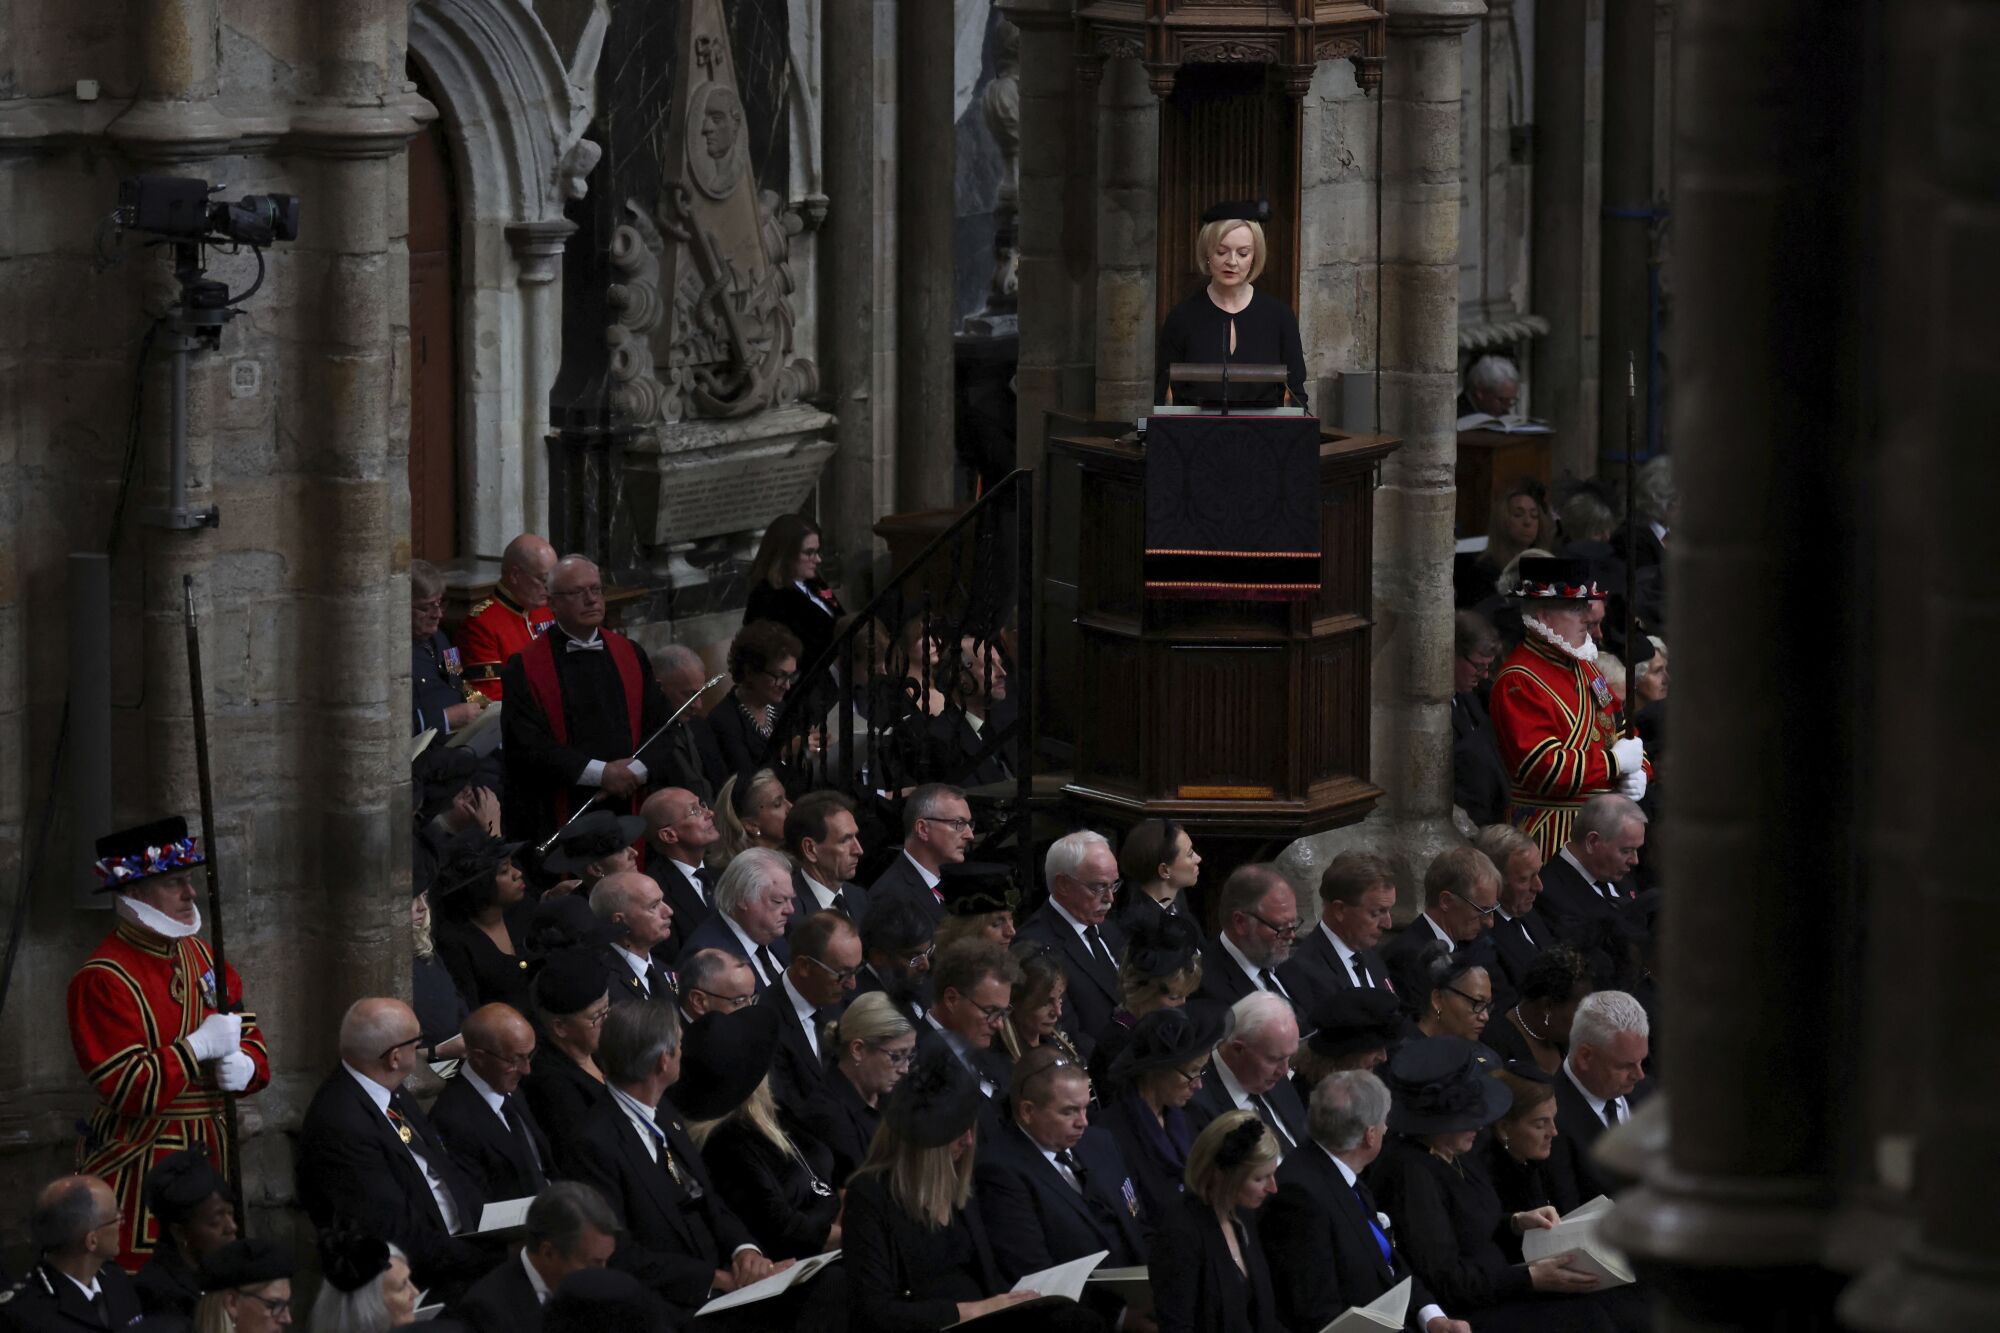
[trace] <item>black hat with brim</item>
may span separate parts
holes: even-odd
[[[1270,219],[1270,204],[1264,200],[1232,200],[1215,203],[1203,211],[1200,220],[1204,225],[1228,220],[1253,221],[1262,224]]]
[[[770,1071],[779,1040],[779,1005],[790,1002],[782,995],[773,995],[772,1002],[748,1006],[729,1013],[710,1011],[683,1032],[681,1075],[671,1095],[674,1104],[688,1119],[703,1121],[719,1119],[743,1105]]]
[[[1314,1053],[1326,1058],[1337,1058],[1365,1051],[1386,1049],[1394,1045],[1402,1031],[1400,1003],[1394,993],[1375,987],[1350,987],[1335,992],[1312,1009],[1308,1018],[1315,1028],[1306,1039]]]
[[[1017,907],[1021,897],[1010,868],[1006,865],[989,862],[963,862],[944,866],[940,873],[939,891],[943,896],[947,913],[957,916],[973,916],[1002,911],[1012,911]]]
[[[606,995],[611,987],[605,962],[592,950],[575,947],[559,950],[547,956],[533,978],[530,989],[534,1004],[544,1013],[560,1017],[579,1013]]]
[[[173,816],[103,836],[94,843],[97,856],[94,868],[101,881],[93,892],[123,892],[133,885],[157,877],[188,873],[207,862],[201,838],[190,836],[185,817]]]
[[[1587,560],[1550,556],[1523,556],[1518,563],[1518,583],[1510,595],[1517,600],[1555,600],[1584,601],[1602,599],[1606,594],[1597,582],[1592,564]]]
[[[494,874],[502,864],[514,858],[523,846],[522,842],[504,842],[487,834],[483,830],[475,829],[453,839],[443,850],[435,882],[430,890],[432,903],[437,903],[478,883]]]
[[[209,1198],[217,1196],[233,1202],[234,1196],[224,1176],[213,1167],[207,1145],[198,1145],[165,1156],[154,1166],[145,1179],[144,1192],[148,1208],[164,1225],[186,1221]]]
[[[273,1242],[251,1238],[240,1238],[225,1244],[202,1259],[200,1267],[200,1281],[204,1293],[255,1286],[291,1277],[294,1271],[293,1258],[287,1250]]]
[[[638,817],[599,810],[591,812],[579,818],[563,832],[540,866],[544,872],[565,876],[581,876],[591,863],[636,842],[644,833],[645,821]]]
[[[940,1148],[954,1141],[975,1124],[983,1100],[978,1081],[942,1042],[919,1048],[913,1065],[891,1093],[883,1118],[904,1137],[922,1148]]]
[[[1392,1132],[1416,1136],[1447,1134],[1479,1129],[1502,1117],[1511,1105],[1511,1093],[1489,1073],[1498,1066],[1497,1056],[1478,1043],[1455,1037],[1424,1037],[1402,1047],[1383,1070],[1393,1098],[1387,1125]]]
[[[1165,979],[1183,972],[1193,964],[1198,954],[1198,940],[1190,923],[1177,914],[1148,910],[1126,929],[1126,946],[1120,969],[1129,969],[1144,978]]]
[[[1206,1059],[1232,1034],[1235,1016],[1229,1007],[1210,1001],[1194,1000],[1183,1006],[1160,1009],[1141,1018],[1125,1047],[1114,1060],[1110,1072],[1113,1081],[1120,1083],[1152,1070],[1182,1065],[1197,1058]]]

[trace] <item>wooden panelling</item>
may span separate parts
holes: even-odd
[[[1171,799],[1183,785],[1270,787],[1280,796],[1296,796],[1287,775],[1290,648],[1282,647],[1202,647],[1174,645],[1154,655],[1148,681],[1155,705],[1148,719],[1159,758],[1146,772],[1147,796]]]
[[[1082,515],[1077,529],[1079,608],[1082,613],[1111,615],[1137,622],[1142,611],[1144,501],[1141,474],[1085,469],[1082,479]]]
[[[1078,779],[1108,790],[1140,794],[1143,756],[1149,738],[1141,733],[1142,718],[1155,727],[1158,721],[1149,717],[1141,682],[1140,644],[1136,640],[1085,630],[1079,636],[1080,651],[1076,675],[1067,684],[1075,697],[1073,709],[1078,745],[1076,770]]]
[[[1299,695],[1304,745],[1301,754],[1307,787],[1342,775],[1367,775],[1369,742],[1368,693],[1369,630],[1363,629],[1313,643],[1302,656]]]
[[[1372,474],[1346,474],[1323,479],[1321,502],[1321,593],[1316,605],[1320,618],[1354,615],[1369,617],[1372,607],[1372,535],[1373,493]]]

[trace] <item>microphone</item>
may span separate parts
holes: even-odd
[[[1229,379],[1228,375],[1233,342],[1234,322],[1231,316],[1228,325],[1221,367],[1221,401],[1219,415],[1229,415]]]

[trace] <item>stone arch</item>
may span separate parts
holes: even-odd
[[[417,0],[410,12],[409,49],[440,107],[460,192],[461,254],[459,293],[462,553],[494,556],[516,532],[548,530],[546,449],[549,391],[560,363],[561,253],[575,226],[562,215],[567,200],[581,197],[599,149],[582,137],[594,111],[595,70],[608,17],[607,0],[595,0],[564,53],[528,0]]]

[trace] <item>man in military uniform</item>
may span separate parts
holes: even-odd
[[[111,1186],[95,1176],[80,1175],[61,1178],[44,1187],[37,1195],[29,1226],[39,1253],[38,1262],[22,1280],[0,1294],[0,1327],[20,1333],[101,1333],[137,1322],[143,1313],[135,1286],[118,1264],[122,1216]]]
[[[427,561],[413,560],[410,566],[411,610],[413,649],[411,677],[413,713],[412,736],[431,728],[447,734],[469,725],[489,703],[488,697],[466,685],[459,651],[452,646],[440,629],[445,585],[443,573]]]
[[[1636,801],[1644,795],[1650,772],[1640,739],[1617,736],[1612,693],[1596,665],[1597,647],[1589,635],[1590,602],[1603,598],[1586,560],[1525,556],[1520,562],[1520,584],[1513,595],[1520,600],[1526,637],[1507,659],[1493,684],[1489,709],[1500,752],[1510,778],[1513,822],[1535,839],[1546,859],[1553,858],[1568,838],[1578,810],[1590,796],[1614,790]]]
[[[555,619],[549,605],[548,578],[556,563],[556,552],[548,542],[533,534],[522,534],[509,543],[502,553],[500,576],[493,596],[477,603],[456,634],[466,678],[482,695],[497,702],[505,697],[501,674],[508,660],[531,644]]]
[[[218,982],[208,944],[198,936],[202,926],[192,876],[206,856],[181,817],[172,817],[98,839],[100,892],[116,892],[118,925],[71,979],[66,998],[69,1028],[76,1059],[100,1098],[79,1148],[80,1170],[108,1181],[119,1220],[117,1259],[128,1271],[141,1267],[160,1240],[159,1225],[145,1197],[144,1180],[158,1162],[181,1149],[203,1143],[225,1178],[228,1160],[224,1097],[254,1094],[270,1081],[268,1056],[254,1016],[243,1010],[241,981],[232,967]]]

